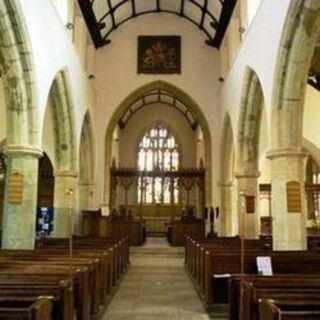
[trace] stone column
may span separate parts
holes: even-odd
[[[79,206],[80,210],[88,210],[92,209],[94,197],[93,196],[95,187],[95,183],[89,182],[80,182],[79,185]]]
[[[279,149],[269,151],[267,156],[271,161],[272,188],[271,195],[272,217],[273,245],[275,250],[304,250],[307,248],[306,237],[306,211],[304,185],[304,173],[303,158],[307,155],[300,149],[291,148],[289,149]],[[300,183],[300,197],[301,207],[298,212],[289,212],[293,210],[288,208],[287,197],[287,183],[292,181]]]
[[[6,157],[6,172],[5,195],[3,221],[2,249],[33,249],[35,240],[35,231],[36,213],[38,189],[38,160],[42,155],[42,151],[36,147],[7,145],[4,149],[4,153]],[[21,176],[22,186],[22,195],[20,201],[12,194],[17,192],[17,188],[12,181],[12,177],[17,174]]]
[[[259,215],[257,211],[258,205],[257,197],[258,195],[258,178],[260,174],[259,172],[251,172],[253,173],[237,174],[236,177],[238,180],[238,200],[239,234],[243,233],[242,232],[242,222],[241,218],[242,218],[241,212],[242,208],[241,207],[242,201],[245,201],[245,199],[241,199],[240,193],[242,192],[244,196],[248,197],[254,197],[253,212],[247,212],[247,206],[245,206],[245,224],[244,226],[245,238],[250,239],[259,238]]]
[[[231,236],[232,234],[232,226],[235,221],[233,220],[237,217],[233,217],[232,212],[232,197],[233,183],[229,181],[230,182],[226,181],[225,182],[221,182],[218,184],[220,188],[221,206],[221,210],[219,219],[220,221],[220,230],[219,235],[226,236]]]
[[[76,226],[76,233],[80,235],[83,234],[83,219],[82,210],[92,210],[94,207],[94,203],[93,205],[94,199],[94,194],[95,184],[91,182],[80,182],[79,185],[79,212],[77,221]]]
[[[55,178],[54,201],[54,217],[52,237],[69,237],[70,233],[69,228],[70,219],[69,212],[69,206],[71,203],[73,210],[72,209],[73,218],[73,224],[72,228],[73,232],[79,229],[78,208],[78,200],[77,202],[78,194],[77,181],[78,173],[73,171],[59,171],[55,173]],[[74,190],[71,196],[66,192],[70,189]]]

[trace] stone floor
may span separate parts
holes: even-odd
[[[209,317],[206,313],[201,301],[198,296],[189,278],[184,269],[183,262],[184,248],[170,248],[163,238],[149,238],[145,246],[132,248],[130,254],[131,265],[119,288],[113,297],[102,319],[107,320],[179,320],[206,320],[213,319],[218,320],[226,318],[216,314]]]

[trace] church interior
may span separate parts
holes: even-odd
[[[320,319],[320,111],[317,106],[320,102],[320,0],[1,0],[0,9],[0,319],[65,320],[166,320],[223,320]]]

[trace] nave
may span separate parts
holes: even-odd
[[[169,247],[164,238],[153,237],[155,238],[148,238],[146,245],[139,247],[131,247],[130,252],[130,257],[131,265],[120,286],[111,301],[102,320],[202,320],[209,320],[210,318],[206,313],[202,303],[197,294],[184,268],[184,248],[180,247]],[[211,318],[217,320],[228,319],[223,314],[214,314]]]

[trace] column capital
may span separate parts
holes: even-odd
[[[13,145],[7,145],[3,147],[3,153],[8,157],[20,157],[31,156],[37,158],[39,158],[43,156],[43,152],[39,147],[35,146]]]
[[[58,171],[54,172],[54,176],[57,177],[65,177],[76,178],[78,177],[78,173],[77,171],[67,170],[60,170],[62,171]]]
[[[238,179],[255,179],[259,178],[259,177],[261,173],[258,171],[254,171],[256,172],[243,172],[235,173],[235,177]]]
[[[268,151],[267,152],[266,157],[271,160],[272,160],[276,158],[293,157],[303,157],[301,158],[308,156],[308,154],[307,150],[304,149],[299,147],[296,148],[292,147],[293,148],[285,148],[271,149]]]

